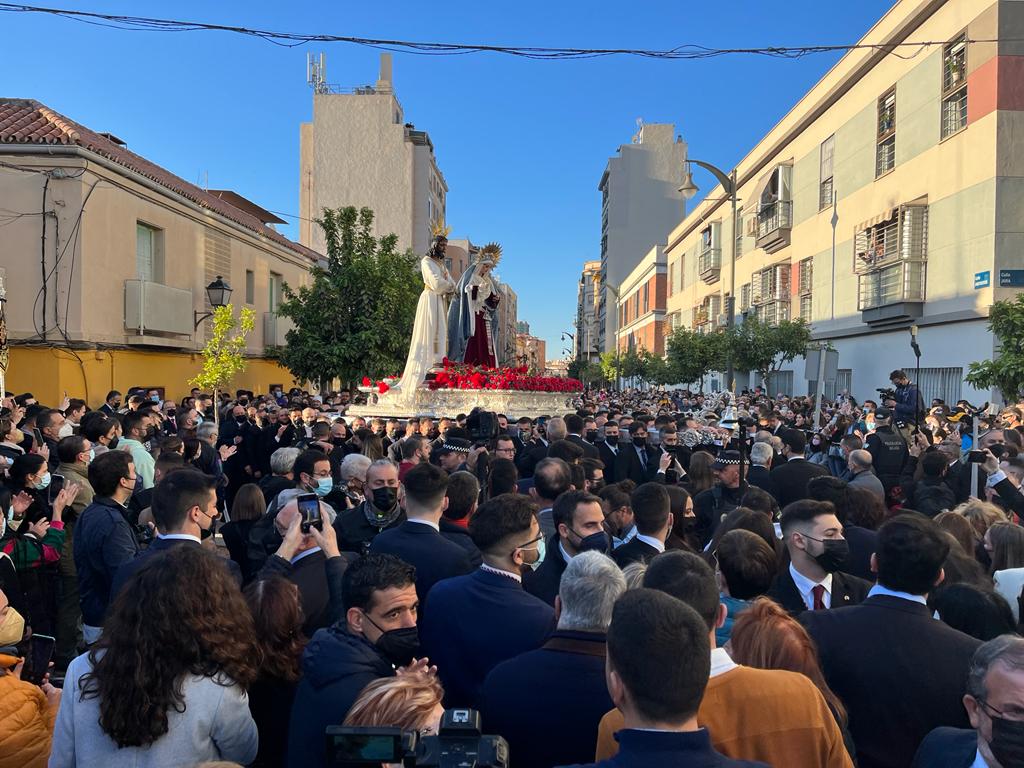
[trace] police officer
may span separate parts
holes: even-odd
[[[908,458],[909,452],[905,439],[891,425],[892,412],[888,407],[878,407],[875,412],[876,430],[868,435],[866,441],[866,449],[871,453],[873,467],[884,488],[887,499],[893,486],[898,485],[902,469]]]

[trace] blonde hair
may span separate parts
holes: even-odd
[[[421,730],[431,724],[434,710],[443,698],[443,689],[434,674],[420,673],[378,679],[368,684],[362,691],[349,711],[344,722],[345,726],[364,726],[397,727],[406,730]]]
[[[1006,515],[994,504],[976,499],[971,499],[957,506],[953,511],[962,515],[969,520],[977,533],[979,540],[983,537],[988,528],[996,522],[1003,522],[1007,520]]]

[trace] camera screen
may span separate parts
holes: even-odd
[[[314,494],[303,494],[297,498],[297,504],[301,517],[301,527],[304,532],[308,532],[311,526],[315,526],[319,528],[321,524],[321,518],[319,502],[319,498]]]
[[[386,762],[401,762],[404,754],[400,735],[378,734],[331,734],[330,739],[330,755],[332,764],[342,764],[347,762],[364,760]]]

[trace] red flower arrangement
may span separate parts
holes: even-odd
[[[577,379],[547,376],[530,376],[526,366],[497,368],[455,363],[444,357],[442,371],[438,372],[434,378],[428,381],[428,389],[505,390],[540,392],[578,392],[583,390],[583,384]]]

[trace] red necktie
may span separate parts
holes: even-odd
[[[819,584],[812,587],[813,603],[813,610],[821,610],[826,609],[823,599],[826,590],[824,585]]]

